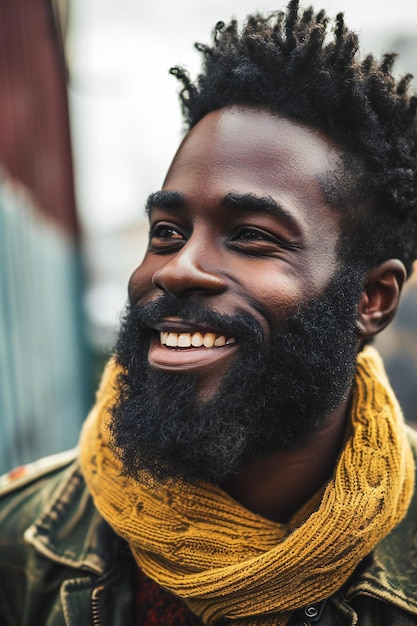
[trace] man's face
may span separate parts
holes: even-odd
[[[144,260],[132,276],[129,287],[131,313],[122,331],[119,346],[119,360],[129,372],[122,399],[114,414],[112,430],[123,457],[123,449],[130,444],[128,471],[135,456],[148,460],[138,460],[135,470],[152,469],[152,457],[157,458],[156,476],[179,475],[220,480],[257,454],[297,444],[343,400],[351,381],[356,346],[355,323],[360,280],[346,286],[350,274],[341,272],[337,252],[341,221],[339,213],[325,201],[319,181],[334,171],[340,156],[335,146],[318,133],[282,117],[246,108],[232,108],[210,113],[188,134],[173,161],[161,191],[150,196],[150,242]],[[210,470],[216,462],[208,449],[218,448],[230,438],[216,469]]]

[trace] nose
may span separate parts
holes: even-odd
[[[152,283],[164,291],[177,296],[188,295],[216,295],[226,290],[226,280],[220,272],[211,268],[220,266],[214,250],[208,250],[201,247],[197,242],[190,240],[177,252],[175,256],[153,274]]]

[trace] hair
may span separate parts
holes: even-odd
[[[343,14],[338,14],[331,30],[329,20],[323,10],[315,13],[311,7],[300,13],[298,0],[291,0],[286,10],[263,16],[259,14],[248,16],[240,32],[236,19],[226,25],[219,21],[214,29],[212,45],[195,44],[203,57],[202,72],[194,83],[183,69],[175,67],[170,70],[182,83],[180,97],[186,128],[191,129],[209,112],[236,105],[265,109],[318,129],[339,146],[343,154],[342,165],[335,179],[322,182],[324,192],[333,203],[346,211],[340,253],[345,260],[360,260],[367,267],[372,267],[388,258],[401,258],[409,275],[417,252],[417,96],[410,93],[409,84],[413,76],[409,74],[398,80],[391,74],[396,54],[386,54],[379,63],[372,55],[359,59],[357,35],[345,26]]]

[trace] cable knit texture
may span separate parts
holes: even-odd
[[[124,475],[119,461],[109,449],[108,410],[115,400],[118,367],[112,359],[106,368],[95,404],[84,426],[81,437],[81,460],[84,476],[98,510],[117,533],[128,541],[136,562],[145,574],[186,602],[193,612],[209,626],[227,618],[235,625],[279,625],[287,622],[293,610],[330,596],[345,582],[358,564],[404,517],[414,489],[414,465],[411,450],[405,436],[401,411],[385,374],[381,358],[371,346],[359,353],[355,377],[349,434],[332,477],[319,493],[285,526],[249,512],[219,488],[206,483],[185,488],[169,485],[155,491]]]

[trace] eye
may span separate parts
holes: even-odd
[[[253,228],[242,228],[233,236],[233,241],[242,241],[246,242],[261,241],[270,241],[275,239],[272,236],[260,230]]]
[[[235,231],[229,239],[229,245],[233,248],[244,254],[255,256],[263,256],[280,257],[286,252],[297,248],[296,244],[278,236],[274,233],[255,226],[241,226]]]
[[[158,224],[150,229],[150,238],[171,239],[182,239],[183,237],[182,233],[174,227],[170,225],[166,224]]]
[[[163,222],[159,222],[150,227],[149,236],[149,246],[151,250],[160,250],[171,249],[180,245],[186,241],[186,237],[182,230],[177,226],[171,223]]]

